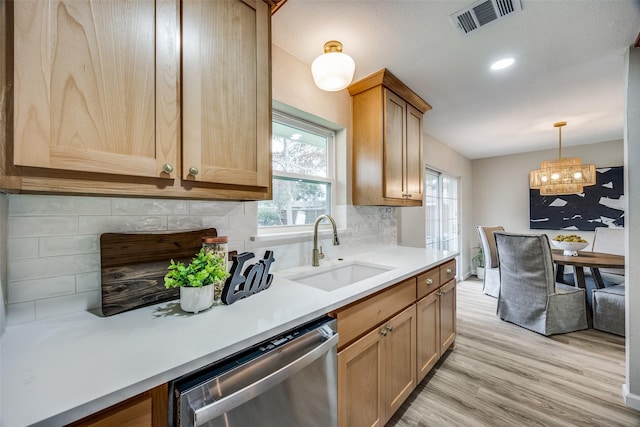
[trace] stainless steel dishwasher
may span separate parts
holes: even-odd
[[[170,423],[175,426],[274,427],[337,427],[337,360],[336,351],[338,338],[335,320],[327,316],[317,319],[196,372],[171,382]]]

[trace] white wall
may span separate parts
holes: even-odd
[[[528,174],[530,170],[539,168],[542,161],[557,158],[558,153],[557,149],[472,160],[473,170],[473,197],[472,202],[473,208],[472,221],[474,227],[480,225],[488,226],[501,225],[507,230],[517,232],[547,232],[539,229],[529,230],[529,189]],[[623,140],[568,147],[563,147],[563,157],[580,157],[583,163],[594,164],[598,167],[615,166],[621,166],[624,162]],[[584,236],[587,240],[592,241],[593,232],[576,231],[575,233]],[[558,230],[549,230],[550,235],[558,234]],[[479,242],[478,236],[474,235],[475,242]],[[569,126],[565,132],[570,132]]]
[[[626,248],[627,259],[625,271],[626,285],[625,305],[626,309],[626,382],[623,387],[623,394],[627,405],[640,411],[640,311],[638,307],[640,303],[640,266],[637,262],[640,258],[640,105],[640,48],[631,48],[626,54],[626,64],[627,70],[625,99],[626,105],[624,150],[625,154],[625,184],[628,195],[626,237]]]
[[[460,178],[460,234],[460,250],[461,254],[458,260],[462,274],[466,277],[470,271],[470,256],[471,237],[474,232],[471,215],[472,211],[472,164],[470,160],[454,150],[440,142],[426,133],[423,133],[423,159],[426,166],[434,169]],[[398,208],[398,243],[401,245],[417,247],[425,247],[426,234],[425,225],[425,207]]]

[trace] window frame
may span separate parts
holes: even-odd
[[[274,170],[272,165],[272,188],[274,179],[293,180],[314,183],[328,184],[330,189],[328,196],[329,200],[327,206],[329,210],[328,214],[332,215],[335,210],[337,180],[336,175],[336,163],[337,163],[335,142],[336,140],[336,131],[332,129],[274,108],[272,111],[272,123],[277,122],[284,125],[298,128],[305,131],[323,136],[327,139],[326,156],[327,154],[327,177],[323,177],[314,175],[307,175]],[[257,221],[257,230],[259,236],[270,235],[280,235],[313,231],[313,224],[295,225],[297,224],[277,226],[261,226]],[[271,150],[274,148],[270,140]]]

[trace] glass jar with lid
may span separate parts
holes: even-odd
[[[228,271],[227,265],[228,253],[228,236],[217,236],[215,237],[202,237],[202,246],[206,251],[210,252],[215,256],[222,258],[224,262],[224,268]],[[214,283],[214,304],[221,304],[221,296],[224,285],[224,281],[220,283]]]

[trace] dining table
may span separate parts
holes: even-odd
[[[563,282],[564,272],[564,266],[573,266],[574,285],[586,289],[584,268],[589,268],[597,288],[604,288],[605,284],[600,273],[600,268],[617,268],[624,269],[625,263],[625,257],[622,255],[585,251],[577,251],[575,255],[565,255],[563,251],[558,249],[552,249],[553,262],[556,264],[556,282]]]

